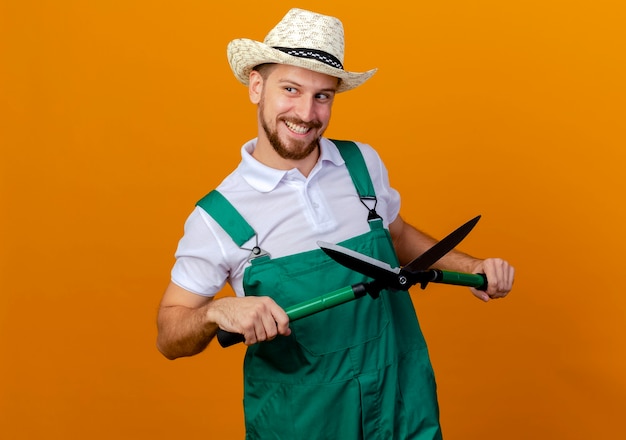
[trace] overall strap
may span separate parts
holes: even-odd
[[[352,141],[338,140],[330,139],[337,147],[345,163],[361,201],[369,211],[368,221],[381,218],[375,211],[377,200],[373,184],[370,177],[365,161],[360,150],[356,144]],[[374,206],[369,206],[366,202],[367,201]]]
[[[217,190],[213,190],[203,198],[196,205],[202,208],[227,232],[236,244],[240,247],[256,235],[255,231],[227,199]]]
[[[361,152],[357,145],[352,141],[338,140],[330,139],[337,147],[341,155],[345,162],[356,189],[360,197],[375,198],[375,191],[363,157]]]

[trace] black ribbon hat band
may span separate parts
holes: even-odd
[[[314,49],[304,48],[296,48],[278,47],[274,46],[273,48],[290,55],[302,58],[313,59],[317,60],[325,64],[338,69],[344,70],[342,63],[334,56],[324,51]]]

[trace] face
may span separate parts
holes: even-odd
[[[329,123],[332,105],[338,84],[338,78],[297,67],[285,65],[273,65],[263,76],[257,72],[251,76],[251,99],[259,105],[259,121],[263,131],[260,135],[260,142],[263,134],[271,147],[282,159],[293,160],[302,160],[316,150],[319,144],[319,140]]]

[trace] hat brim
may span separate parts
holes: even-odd
[[[287,54],[258,41],[243,38],[231,41],[228,45],[227,54],[231,68],[236,78],[244,85],[248,85],[250,73],[254,67],[267,63],[274,63],[292,65],[342,79],[336,92],[343,92],[356,88],[373,76],[377,69],[372,69],[365,72],[350,72],[327,65],[322,62],[312,59],[298,57]]]

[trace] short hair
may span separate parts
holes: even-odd
[[[271,72],[275,67],[278,64],[274,63],[264,63],[254,67],[252,70],[259,72],[259,73],[263,79],[263,80],[267,80],[267,78]]]

